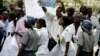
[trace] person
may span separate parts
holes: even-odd
[[[88,10],[87,6],[81,6],[80,9],[80,14],[84,15],[83,16],[83,20],[87,19],[88,15]]]
[[[99,24],[98,31],[99,29],[98,33],[99,37],[98,35],[99,39],[100,42],[100,17],[99,20]],[[100,43],[98,43],[99,47],[99,52],[98,56],[100,56]]]
[[[56,16],[48,12],[48,10],[44,7],[42,7],[43,11],[46,13],[46,17],[45,21],[47,22],[46,26],[47,24],[47,28],[48,30],[55,39],[57,36],[58,33],[59,35],[60,31],[56,31],[56,29],[62,30],[60,29],[62,28],[61,25],[60,27],[58,23],[60,18],[61,18],[62,15],[60,11],[62,9],[60,8],[59,7],[56,11]]]
[[[19,50],[18,56],[36,56],[35,53],[36,52],[37,52],[39,44],[38,46],[39,38],[39,36],[37,32],[33,27],[35,24],[35,19],[31,18],[27,18],[29,19],[25,20],[25,27],[28,28],[28,31],[26,31],[22,38],[22,42],[21,40],[22,46]]]
[[[7,37],[13,33],[14,32],[15,32],[16,25],[16,21],[14,13],[10,13],[9,16],[10,19],[9,20],[10,22],[9,23],[6,31],[7,31],[6,37]]]
[[[97,52],[96,50],[95,56],[99,56],[100,54],[100,25],[99,27],[100,23],[100,17],[98,20],[99,23],[96,29],[97,30],[96,33],[96,37],[95,37],[97,41],[96,40],[96,44],[98,47]]]
[[[58,44],[59,43],[59,47],[60,47],[59,49],[60,49],[59,56],[74,56],[75,55],[75,49],[73,43],[72,43],[72,40],[71,41],[72,37],[70,37],[70,28],[68,27],[70,24],[68,21],[70,21],[68,17],[65,16],[62,16],[62,18],[60,19],[60,21],[59,21],[59,25],[61,25],[63,27],[63,31],[58,35],[58,38],[59,38]],[[60,41],[60,42],[59,42]]]
[[[50,32],[52,36],[54,34],[55,36],[54,32],[57,31],[54,29],[56,29],[54,25],[56,25],[56,28],[57,26],[60,30],[61,26],[60,28],[58,24],[59,18],[61,18],[62,15],[66,13],[64,5],[62,1],[59,1],[59,2],[62,6],[57,7],[56,12],[55,10],[56,14],[56,16],[54,13],[54,15],[48,11],[46,7],[42,7],[42,8],[45,13],[46,17],[45,18],[46,23],[47,21],[46,26],[47,24],[47,28]],[[53,10],[54,10],[54,9],[53,8]]]
[[[40,45],[37,52],[36,51],[36,56],[48,56],[49,52],[47,47],[49,38],[49,34],[47,29],[46,28],[46,23],[44,19],[40,18],[39,20],[38,18],[36,25],[38,30],[40,34],[39,37],[40,35],[39,45]]]
[[[3,0],[0,2],[0,15],[2,15],[3,11]]]
[[[81,32],[80,36],[79,34],[78,43],[77,41],[78,46],[77,55],[75,56],[93,56],[93,52],[94,44],[95,39],[94,41],[94,35],[92,31],[92,23],[88,20],[84,20],[81,25],[83,32]]]
[[[52,51],[56,51],[54,53],[53,52],[51,56],[74,56],[75,52],[75,49],[73,44],[71,40],[72,37],[68,36],[71,34],[67,31],[70,31],[69,28],[66,27],[70,25],[71,24],[67,21],[70,21],[68,17],[67,16],[63,16],[60,18],[59,25],[61,25],[63,28],[62,32],[57,35],[58,39],[57,43],[58,41],[58,43],[54,48]]]
[[[70,29],[70,34],[72,38],[72,42],[74,43],[75,49],[75,53],[76,51],[75,55],[76,55],[78,47],[77,43],[79,34],[80,34],[81,31],[82,33],[81,25],[80,27],[82,19],[82,15],[80,13],[76,13],[76,15],[74,17],[74,23],[73,23],[68,26]]]
[[[48,11],[46,7],[42,7],[42,9],[44,12],[45,13],[45,17],[44,18],[47,23],[46,22],[47,27],[46,27],[50,32],[52,27],[53,21],[55,17],[53,14]]]
[[[70,23],[70,24],[74,23],[74,19],[73,16],[75,12],[75,9],[71,7],[72,8],[67,8],[67,15],[69,18],[71,22]]]
[[[80,8],[80,12],[83,16],[87,17],[88,11],[87,7],[85,6],[81,6]]]
[[[2,49],[2,41],[4,34],[3,29],[5,25],[5,24],[0,21],[0,52]]]
[[[23,11],[22,10],[18,10],[15,14],[16,14],[15,17],[15,27],[16,25],[15,32],[17,33],[16,38],[18,45],[19,49],[21,47],[21,43],[20,42],[22,37],[25,32],[26,30],[27,32],[27,28],[25,28],[24,24],[24,20],[28,18],[31,18],[27,16],[22,13]],[[17,15],[17,19],[16,17]],[[19,14],[20,14],[20,15],[19,16]]]
[[[5,42],[6,36],[6,31],[9,23],[8,18],[9,18],[8,13],[7,11],[3,11],[3,19],[1,20],[5,25],[5,27],[3,29],[4,34],[4,38],[3,43]]]
[[[9,21],[8,22],[9,16],[7,11],[4,11],[3,14],[3,19],[1,20],[5,25],[4,31],[6,34],[6,31]]]
[[[88,14],[86,15],[88,15],[87,19],[90,20],[93,25],[93,28],[96,28],[98,23],[97,21],[98,21],[96,17],[96,16],[93,15],[92,8],[87,8],[88,10]]]
[[[28,18],[32,18],[28,16],[25,16],[21,17],[17,22],[16,20],[15,26],[16,24],[15,32],[18,34],[14,36],[16,36],[17,43],[19,48],[21,48],[22,44],[21,46],[21,39],[24,34],[27,30],[27,28],[25,28],[24,21],[25,20]]]
[[[22,9],[23,9],[23,3],[24,5],[23,1],[18,0],[20,1],[17,2],[18,7]]]

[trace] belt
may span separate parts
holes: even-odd
[[[37,51],[31,51],[23,50],[26,52],[31,52],[35,53]]]

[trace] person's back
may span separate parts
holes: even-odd
[[[29,51],[33,51],[36,52],[38,48],[38,43],[39,37],[36,31],[37,30],[31,29],[29,29],[24,35],[22,39],[22,44],[26,45],[25,50]]]
[[[83,34],[82,38],[83,36],[83,47],[82,51],[91,52],[92,49],[93,51],[94,41],[94,36],[92,35],[90,35],[85,32],[83,32],[82,36]]]
[[[23,40],[21,42],[22,46],[19,50],[18,56],[36,56],[35,53],[37,50],[39,45],[38,44],[39,38],[38,33],[33,27],[35,24],[35,19],[33,17],[27,16],[27,20],[24,21],[24,24],[25,28],[29,29],[24,33],[24,34],[21,40]]]
[[[94,35],[92,29],[93,31],[92,27],[92,23],[88,20],[84,20],[81,25],[83,32],[81,32],[80,36],[79,34],[78,43],[77,41],[78,47],[77,56],[93,56],[93,49],[94,51],[93,47],[94,49],[94,44],[95,40],[94,39]]]

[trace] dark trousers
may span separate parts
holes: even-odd
[[[36,56],[35,53],[36,52],[30,51],[24,51],[23,55],[21,56]]]
[[[92,53],[81,51],[79,55],[80,56],[93,56],[93,53],[91,52]]]

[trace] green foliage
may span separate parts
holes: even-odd
[[[81,0],[72,0],[76,3],[79,3],[82,7],[85,3]]]

